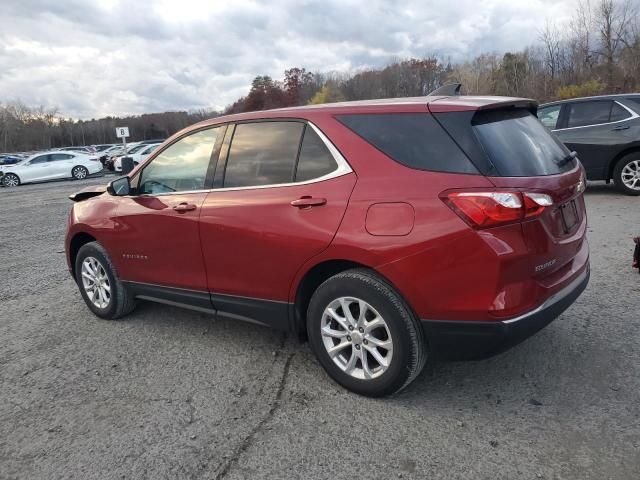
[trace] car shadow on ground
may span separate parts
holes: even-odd
[[[553,401],[553,397],[570,388],[581,388],[572,382],[564,382],[561,376],[549,374],[558,368],[558,362],[577,379],[589,376],[589,366],[584,361],[584,354],[568,329],[552,325],[506,352],[488,359],[460,362],[430,362],[415,381],[399,394],[382,400],[413,409],[440,408],[444,411],[461,410],[472,414],[482,410],[498,411],[503,408],[518,406],[540,406]],[[314,392],[342,390],[325,373],[315,359],[308,344],[301,342],[290,333],[283,342],[283,332],[243,322],[142,301],[129,319],[132,328],[152,329],[173,336],[205,335],[216,339],[214,343],[224,342],[225,349],[241,351],[247,349],[264,351],[266,355],[284,350],[296,356],[298,367],[313,369],[305,374],[314,378],[317,384],[308,388]],[[374,402],[349,392],[343,391],[346,395]],[[585,407],[580,400],[574,408]]]

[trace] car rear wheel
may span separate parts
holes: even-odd
[[[370,396],[383,396],[398,392],[410,383],[421,371],[426,361],[426,346],[421,326],[410,308],[392,286],[374,272],[364,269],[354,269],[337,274],[323,283],[313,294],[307,313],[307,328],[311,346],[321,365],[333,379],[346,388],[359,394]]]
[[[78,252],[75,263],[75,278],[85,303],[94,314],[103,319],[117,319],[131,312],[135,306],[135,300],[120,280],[107,252],[98,242],[91,242],[82,246]]]
[[[83,166],[75,166],[72,170],[72,177],[77,180],[79,180],[83,179],[87,177],[89,173],[87,168]]]
[[[614,169],[613,175],[614,183],[619,190],[629,195],[640,195],[640,153],[636,152],[625,156],[618,161]]]
[[[3,185],[6,187],[16,187],[20,185],[20,180],[18,176],[12,173],[6,173],[3,177],[2,182],[3,180]]]

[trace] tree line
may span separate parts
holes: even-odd
[[[569,25],[561,28],[551,20],[542,26],[535,44],[523,50],[503,54],[485,53],[467,61],[455,63],[435,55],[422,58],[398,59],[380,69],[365,69],[355,72],[312,72],[296,67],[285,70],[283,80],[275,80],[269,76],[257,76],[253,81],[248,93],[221,112],[210,110],[170,112],[86,120],[75,120],[63,117],[57,108],[29,107],[19,102],[0,103],[0,151],[24,151],[75,145],[86,145],[116,142],[115,126],[128,125],[131,134],[130,141],[166,137],[193,123],[219,115],[300,105],[364,99],[421,96],[448,82],[461,82],[464,94],[503,95],[533,98],[540,102],[600,94],[637,91],[640,86],[640,24],[637,11],[630,0],[581,0]]]

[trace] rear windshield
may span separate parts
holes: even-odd
[[[558,174],[572,170],[576,165],[576,160],[568,157],[570,152],[562,143],[549,133],[536,117],[527,110],[518,109],[516,110],[493,110],[477,113],[472,120],[473,129],[475,133],[498,173],[502,176],[541,176]]]
[[[395,113],[391,114],[362,114],[337,116],[338,120],[361,137],[392,159],[410,168],[433,171],[457,173],[478,174],[477,170],[465,154],[431,115],[424,113]]]

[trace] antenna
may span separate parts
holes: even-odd
[[[450,84],[446,84],[429,93],[427,96],[461,96],[460,90],[461,91],[462,83],[452,83]]]

